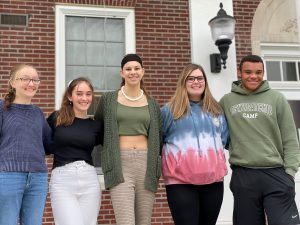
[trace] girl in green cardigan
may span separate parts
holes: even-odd
[[[101,153],[101,160],[105,183],[105,187],[110,189],[112,202],[115,214],[117,225],[146,225],[151,223],[151,217],[155,194],[158,184],[161,172],[161,165],[160,154],[162,141],[160,108],[157,102],[151,97],[147,93],[144,88],[143,81],[144,71],[142,59],[136,54],[128,54],[122,60],[120,73],[122,77],[122,82],[120,90],[106,93],[102,96],[95,114],[95,119],[100,120],[104,122],[104,137],[103,150]]]

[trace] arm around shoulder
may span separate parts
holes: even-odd
[[[100,97],[99,102],[97,106],[96,111],[94,115],[95,120],[102,121],[103,121],[104,114],[105,100],[106,96],[105,98],[105,94],[104,94]]]

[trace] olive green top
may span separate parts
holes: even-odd
[[[132,107],[128,106],[118,103],[117,110],[117,118],[119,129],[119,135],[122,136],[128,136],[143,135],[148,136],[148,130],[150,123],[150,116],[149,112],[148,105],[147,105],[140,107]]]
[[[103,149],[101,152],[101,164],[104,175],[105,187],[107,188],[111,188],[123,182],[124,182],[120,155],[119,142],[119,135],[117,117],[117,105],[118,89],[117,91],[104,93],[100,100],[95,115],[95,119],[104,122],[104,134]],[[147,163],[147,167],[144,182],[145,188],[153,192],[156,192],[161,174],[161,156],[160,156],[162,145],[162,122],[158,103],[152,97],[147,97],[149,114],[150,116],[150,124],[147,132],[148,140]]]

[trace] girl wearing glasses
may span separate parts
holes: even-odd
[[[66,90],[63,97],[61,107],[58,111],[54,112],[49,116],[48,120],[53,132],[53,145],[54,159],[50,185],[50,192],[51,202],[55,223],[59,225],[93,225],[97,224],[97,218],[99,213],[101,197],[101,191],[96,171],[93,165],[91,154],[95,146],[102,143],[103,129],[102,123],[93,119],[88,116],[88,110],[91,105],[93,100],[94,90],[89,80],[85,78],[81,77],[71,81]]]
[[[163,176],[166,186],[167,198],[173,219],[176,225],[215,225],[219,213],[223,198],[223,178],[227,173],[224,151],[224,147],[227,142],[228,136],[228,128],[221,108],[217,102],[213,97],[209,89],[205,72],[201,66],[194,64],[189,64],[183,70],[180,75],[175,93],[170,102],[161,108],[163,120],[163,134],[162,167]]]
[[[5,96],[3,101],[0,101],[0,204],[0,225],[17,225],[19,220],[20,225],[41,225],[48,188],[48,184],[47,167],[45,163],[45,153],[49,153],[51,141],[51,130],[45,119],[42,111],[38,107],[31,104],[31,100],[35,95],[38,89],[40,82],[39,76],[37,71],[33,66],[21,64],[11,69],[9,83],[9,91]]]

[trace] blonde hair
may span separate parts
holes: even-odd
[[[185,66],[182,71],[179,77],[175,93],[171,99],[169,103],[170,108],[174,119],[178,119],[186,115],[190,110],[190,103],[186,86],[186,79],[194,70],[199,69],[202,73],[204,77],[205,81],[205,87],[204,91],[201,96],[201,104],[204,112],[211,113],[215,117],[216,117],[223,112],[222,108],[214,98],[211,93],[208,84],[206,75],[203,68],[199,65],[191,63]]]
[[[25,64],[17,64],[11,69],[10,74],[9,82],[8,87],[8,92],[4,97],[4,107],[5,109],[9,109],[14,101],[16,96],[16,92],[15,88],[13,88],[10,82],[15,79],[18,72],[24,68],[28,67],[34,69],[38,74],[38,72],[35,67],[31,66],[33,65]]]

